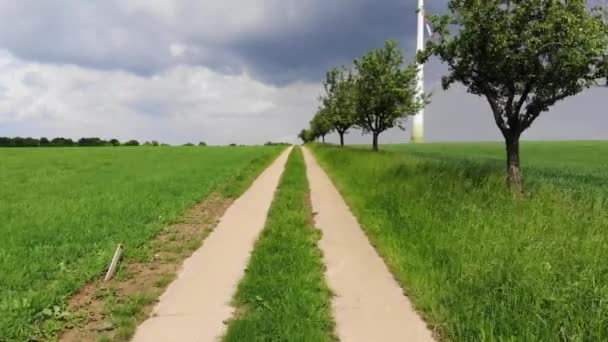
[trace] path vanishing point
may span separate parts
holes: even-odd
[[[217,226],[193,255],[186,260],[176,278],[160,298],[150,317],[139,326],[133,339],[136,342],[164,342],[168,341],[195,342],[219,341],[226,330],[225,322],[233,316],[234,310],[230,303],[244,274],[256,240],[264,227],[267,215],[291,148],[280,155],[255,181],[249,189],[228,208]],[[414,309],[382,260],[370,244],[362,229],[337,190],[311,153],[305,147],[304,152],[316,225],[323,233],[319,244],[326,266],[325,278],[334,295],[332,302],[333,315],[336,322],[336,335],[342,342],[399,341],[433,341],[432,333]]]

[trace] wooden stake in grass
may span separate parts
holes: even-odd
[[[112,259],[112,260],[105,277],[103,281],[107,281],[111,279],[114,275],[118,265],[118,263],[123,252],[124,248],[122,244],[118,244],[117,248]]]

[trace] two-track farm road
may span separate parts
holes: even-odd
[[[139,342],[181,341],[186,342],[208,342],[220,340],[226,329],[225,322],[233,316],[235,310],[230,304],[239,281],[243,277],[255,242],[264,227],[267,214],[290,152],[291,148],[281,155],[226,212],[218,225],[201,247],[185,262],[177,278],[161,297],[150,318],[140,325],[133,340]],[[320,246],[326,266],[325,277],[335,296],[332,300],[332,309],[336,324],[336,335],[342,342],[395,341],[434,341],[432,333],[417,313],[387,268],[370,243],[338,191],[307,149],[303,149],[310,186],[310,192],[313,209],[316,213],[315,223],[322,232]]]

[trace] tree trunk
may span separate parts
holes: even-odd
[[[506,138],[507,164],[507,178],[509,186],[513,192],[523,192],[522,179],[520,171],[519,136],[510,136]]]
[[[340,146],[343,147],[344,145],[344,132],[339,132],[340,140]]]
[[[378,151],[378,139],[379,133],[374,132],[373,135],[373,151]]]
[[[322,135],[322,143],[325,143],[325,135]]]

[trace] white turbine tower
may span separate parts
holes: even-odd
[[[424,49],[424,39],[425,41],[424,32],[425,27],[424,10],[424,0],[418,0],[418,14],[417,37],[417,52],[418,52]],[[422,108],[414,117],[412,139],[413,143],[420,143],[424,142],[424,109]],[[421,99],[424,93],[424,64],[420,64],[418,67],[418,95]]]

